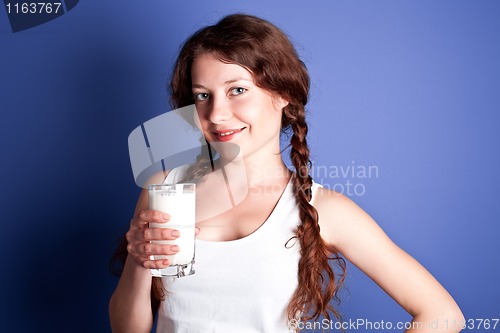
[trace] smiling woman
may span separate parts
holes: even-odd
[[[238,14],[225,17],[215,25],[201,29],[187,40],[178,57],[172,80],[172,105],[177,108],[195,103],[201,129],[206,140],[217,149],[218,142],[230,142],[240,148],[240,157],[236,163],[244,164],[249,192],[239,204],[198,224],[196,274],[178,279],[152,278],[149,269],[167,267],[167,260],[150,260],[151,255],[169,255],[179,250],[173,247],[151,246],[150,241],[175,239],[178,235],[171,229],[146,228],[149,222],[168,223],[169,217],[147,209],[147,193],[141,193],[122,251],[126,260],[119,284],[110,302],[110,318],[114,332],[148,332],[152,326],[154,315],[158,315],[158,332],[246,332],[283,333],[300,329],[304,321],[324,316],[328,320],[332,316],[341,321],[340,313],[332,304],[345,277],[345,257],[375,281],[419,323],[461,321],[463,315],[452,297],[419,263],[394,244],[370,216],[344,195],[326,189],[313,181],[306,137],[308,130],[305,112],[309,89],[309,74],[285,34],[269,22],[252,16]],[[218,192],[208,185],[215,177],[207,167],[207,162],[200,158],[197,163],[184,170],[183,178],[198,181],[197,195],[217,200]],[[290,171],[283,162],[279,140],[282,131],[291,131],[290,155],[294,168]],[[422,326],[421,332],[457,332],[459,328]],[[216,169],[232,164],[222,153],[213,165]]]

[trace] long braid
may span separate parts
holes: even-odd
[[[306,137],[308,130],[303,106],[294,106],[290,105],[284,108],[284,116],[292,129],[290,157],[296,171],[293,187],[299,210],[299,214],[302,224],[298,226],[296,235],[300,242],[301,248],[301,256],[298,266],[298,287],[293,296],[288,308],[288,315],[289,319],[297,318],[297,315],[303,313],[304,320],[317,319],[321,314],[330,319],[330,311],[339,320],[341,320],[339,313],[330,305],[330,300],[335,297],[342,280],[337,284],[333,270],[329,263],[330,260],[337,260],[344,271],[346,263],[336,254],[329,258],[330,251],[321,237],[317,211],[310,203],[312,196],[312,179],[309,173],[311,165]],[[343,280],[343,273],[340,279]]]

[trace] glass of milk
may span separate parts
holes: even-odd
[[[180,277],[194,274],[195,252],[195,184],[191,183],[181,183],[179,184],[154,184],[148,186],[149,209],[161,211],[170,215],[171,219],[165,223],[149,223],[149,227],[176,229],[180,231],[180,236],[174,240],[163,240],[153,241],[153,243],[160,244],[178,245],[180,251],[173,255],[151,256],[151,260],[168,259],[170,263],[169,267],[162,269],[151,269],[152,275],[157,277],[166,276],[173,276]]]

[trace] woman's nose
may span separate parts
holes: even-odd
[[[229,104],[227,100],[223,98],[213,98],[212,101],[211,109],[209,117],[209,121],[214,124],[219,124],[231,119],[232,115],[231,110]]]

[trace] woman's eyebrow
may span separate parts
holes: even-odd
[[[243,81],[252,82],[254,81],[241,77],[239,78],[233,79],[225,81],[224,84],[227,85],[240,81]],[[201,84],[193,83],[192,86],[192,88],[196,88],[207,89],[206,87]]]
[[[231,84],[238,81],[245,81],[254,82],[252,81],[242,77],[240,77],[238,78],[226,81],[225,80],[225,84]]]

